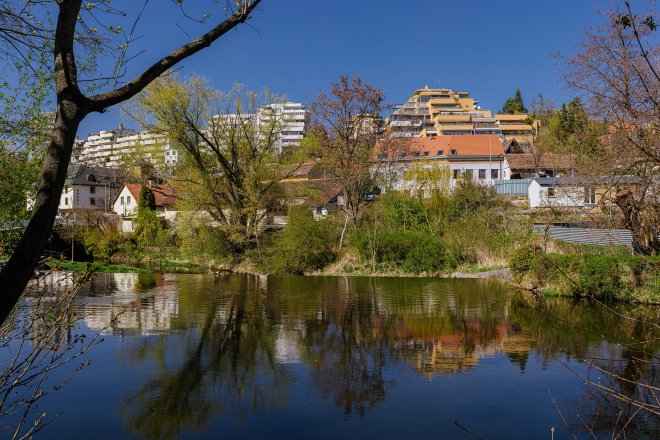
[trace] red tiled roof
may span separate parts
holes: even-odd
[[[136,201],[139,199],[142,188],[146,186],[153,190],[155,198],[155,203],[157,207],[168,206],[173,205],[176,201],[176,196],[173,188],[165,185],[150,185],[126,183],[125,186],[133,196]]]
[[[342,187],[338,180],[332,179],[317,179],[313,180],[294,182],[282,182],[286,190],[290,197],[305,198],[303,204],[307,206],[322,206],[328,203],[335,197],[341,193]]]

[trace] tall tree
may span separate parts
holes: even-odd
[[[507,99],[504,104],[502,109],[502,113],[513,114],[527,113],[528,111],[524,104],[520,89],[516,89],[514,97]]]
[[[601,26],[587,32],[578,52],[566,62],[565,79],[568,85],[582,97],[589,115],[607,125],[607,135],[603,137],[604,147],[598,158],[583,168],[585,174],[611,177],[612,189],[617,190],[615,202],[619,207],[636,244],[643,253],[660,253],[660,242],[657,228],[660,223],[660,181],[657,176],[660,163],[660,75],[658,68],[660,64],[660,47],[655,36],[657,28],[658,13],[654,10],[644,13],[634,13],[628,0],[622,9],[614,9],[603,13],[605,21]],[[565,123],[572,123],[571,119],[566,119]]]
[[[240,251],[258,238],[262,223],[270,207],[281,194],[278,190],[278,182],[289,174],[296,171],[296,166],[289,167],[289,172],[282,174],[276,150],[277,142],[285,122],[266,106],[281,99],[266,92],[262,95],[244,91],[239,84],[229,93],[222,93],[210,87],[205,79],[195,76],[180,82],[176,76],[169,76],[153,83],[137,98],[133,107],[128,109],[145,128],[157,133],[167,133],[180,151],[180,164],[172,179],[175,183],[183,206],[191,210],[206,212],[226,233],[235,251]]]
[[[51,231],[67,172],[76,132],[82,120],[92,113],[101,112],[136,95],[153,81],[183,60],[209,46],[216,40],[248,19],[261,0],[235,0],[226,2],[227,16],[200,37],[185,44],[158,60],[131,80],[120,84],[119,80],[128,60],[126,48],[134,42],[133,31],[122,35],[122,28],[109,23],[97,25],[104,18],[126,16],[111,0],[103,0],[83,6],[82,0],[61,0],[54,2],[37,2],[32,0],[10,1],[2,0],[0,39],[11,42],[1,47],[3,56],[30,59],[30,53],[37,52],[46,53],[52,50],[52,72],[55,84],[56,110],[50,142],[46,152],[42,174],[31,219],[15,251],[0,273],[0,322],[4,321],[19,299],[32,274]],[[109,84],[110,90],[94,94],[80,84],[79,73],[85,73],[85,65],[79,63],[75,53],[84,53],[94,46],[99,52],[106,50],[116,56],[115,78]],[[99,35],[104,32],[127,36],[117,51],[110,51],[112,45]],[[132,30],[144,12],[144,8],[135,12]],[[55,27],[49,28],[48,16],[56,16]],[[177,0],[177,4],[183,7],[183,1]]]
[[[347,75],[342,75],[338,82],[331,84],[330,92],[322,92],[311,107],[314,120],[313,131],[319,140],[324,162],[330,172],[342,185],[344,203],[343,206],[348,220],[356,222],[366,194],[374,187],[371,168],[374,148],[381,134],[381,114],[384,109],[384,92],[365,82],[359,77],[351,78]]]

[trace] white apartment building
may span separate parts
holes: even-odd
[[[79,148],[79,154],[76,160],[77,163],[93,166],[98,166],[115,168],[140,159],[152,163],[153,165],[169,167],[174,166],[178,160],[178,152],[172,146],[166,135],[146,131],[140,132],[130,129],[126,129],[121,125],[117,130],[106,130],[90,135]]]
[[[270,104],[260,108],[257,113],[257,124],[272,123],[273,118],[281,125],[277,140],[275,147],[275,153],[279,154],[286,148],[299,146],[305,134],[307,124],[309,120],[309,113],[304,105],[300,103],[287,102]]]

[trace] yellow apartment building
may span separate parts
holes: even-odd
[[[423,89],[416,89],[406,103],[397,107],[387,122],[391,138],[410,137],[422,137],[464,135],[497,135],[506,141],[514,138],[521,142],[530,142],[537,128],[525,122],[529,115],[495,115],[489,110],[481,109],[478,101],[471,97],[468,92],[457,92],[447,88],[430,88],[426,85]]]

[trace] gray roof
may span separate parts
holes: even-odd
[[[66,185],[107,186],[114,186],[119,187],[123,181],[122,174],[120,170],[113,168],[108,168],[84,166],[72,168],[70,171],[69,177],[66,182]]]

